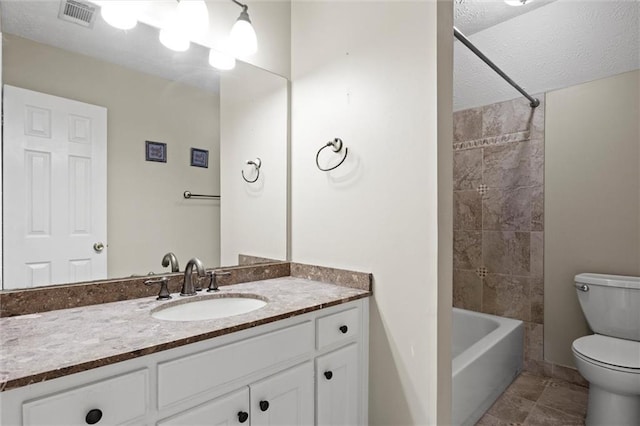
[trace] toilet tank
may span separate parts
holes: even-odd
[[[584,273],[575,276],[575,285],[580,305],[590,327],[595,333],[625,339],[640,341],[640,277],[608,275],[600,274]]]

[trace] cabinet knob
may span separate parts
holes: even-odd
[[[103,414],[101,410],[99,409],[91,409],[87,414],[85,418],[86,423],[92,425],[98,423],[101,419]]]
[[[324,375],[327,380],[331,380],[333,376],[333,375],[332,371],[326,371],[325,370]]]
[[[348,328],[347,325],[343,325],[339,327],[339,330],[344,334],[346,334],[348,332]]]
[[[262,401],[260,401],[259,404],[260,410],[264,412],[268,410],[269,406],[269,402],[264,400]]]
[[[241,411],[239,412],[238,413],[238,419],[240,423],[245,423],[248,419],[249,416],[247,412]]]

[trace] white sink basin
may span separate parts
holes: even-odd
[[[267,302],[258,298],[242,296],[229,297],[201,298],[158,308],[151,313],[152,317],[162,320],[173,321],[193,321],[223,318],[246,313],[259,309],[265,306]]]

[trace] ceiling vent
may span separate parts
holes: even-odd
[[[90,3],[82,2],[75,0],[61,0],[58,18],[62,20],[74,23],[88,28],[92,28],[95,20],[97,6]]]

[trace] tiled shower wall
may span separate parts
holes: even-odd
[[[544,124],[544,97],[539,97],[541,105],[533,110],[526,99],[520,98],[514,100],[456,112],[454,118],[454,252],[453,296],[454,306],[470,310],[519,319],[525,322],[525,369],[538,372],[543,369],[543,280]]]

